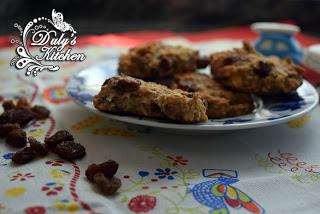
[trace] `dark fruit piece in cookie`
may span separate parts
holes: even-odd
[[[272,66],[270,63],[263,61],[259,61],[258,66],[258,67],[254,69],[254,72],[261,77],[265,77],[271,72]]]
[[[206,68],[209,64],[210,62],[208,58],[207,57],[204,57],[200,58],[197,60],[196,61],[197,68],[202,69],[202,68]]]

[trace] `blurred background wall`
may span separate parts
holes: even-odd
[[[243,25],[258,21],[270,21],[293,20],[302,28],[304,32],[316,36],[320,36],[320,0],[188,0],[107,0],[45,0],[41,1],[29,0],[0,0],[0,35],[17,34],[12,25],[16,22],[24,26],[30,19],[40,16],[51,17],[51,10],[54,8],[58,11],[63,13],[67,22],[71,23],[79,34],[100,34],[114,32],[135,31],[148,29],[153,30],[196,31],[209,30],[219,27],[237,25]]]

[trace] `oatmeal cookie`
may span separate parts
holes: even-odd
[[[174,78],[174,83],[170,88],[178,88],[186,91],[199,93],[208,103],[207,114],[208,118],[218,118],[233,117],[246,114],[251,112],[254,110],[254,106],[252,98],[250,94],[242,93],[238,92],[234,92],[224,88],[218,82],[214,80],[209,76],[205,74],[195,73],[185,73],[187,74],[176,75]]]
[[[294,64],[290,58],[282,60],[274,56],[266,57],[256,52],[252,46],[244,41],[243,48],[236,48],[231,51],[220,52],[212,54],[210,58],[211,67],[211,71],[215,79],[225,86],[234,90],[248,93],[265,94],[272,94],[289,93],[296,90],[302,83],[302,76],[304,69],[299,66]]]
[[[171,76],[178,73],[183,73],[186,71],[194,71],[198,68],[204,68],[209,64],[209,60],[204,58],[200,58],[199,52],[186,47],[180,46],[176,46],[166,45],[159,42],[154,42],[142,46],[131,48],[128,53],[120,55],[118,71],[121,73],[137,78],[146,79]]]
[[[171,90],[165,86],[149,82],[122,75],[124,76],[120,76],[114,77],[105,81],[98,95],[95,96],[93,101],[95,108],[96,108],[102,111],[120,113],[129,113],[137,115],[159,118],[165,118],[185,123],[202,122],[207,121],[206,110],[206,103],[198,94],[190,93],[178,89],[176,90]]]

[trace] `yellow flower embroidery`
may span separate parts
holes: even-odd
[[[57,210],[62,212],[66,211],[70,213],[73,213],[79,210],[79,207],[77,203],[72,201],[70,202],[67,200],[62,200],[57,202],[56,201],[55,205],[54,205]]]
[[[87,128],[91,127],[103,121],[104,119],[102,117],[98,116],[91,116],[87,118],[82,121],[75,124],[71,127],[72,129],[77,131]]]
[[[45,130],[40,128],[36,129],[33,129],[28,131],[27,135],[32,137],[36,138],[43,135],[45,132]]]
[[[5,195],[8,197],[16,197],[22,195],[27,191],[25,187],[19,186],[17,187],[10,188],[6,190]]]
[[[287,123],[289,127],[294,128],[300,128],[304,126],[310,119],[310,115],[306,115],[301,117],[288,122],[289,123]]]
[[[129,138],[134,137],[136,136],[132,133],[124,130],[113,128],[97,128],[93,130],[93,134],[100,135],[107,135],[118,136],[125,137]]]
[[[52,177],[58,179],[70,176],[70,173],[64,170],[56,169],[52,169],[50,173]]]

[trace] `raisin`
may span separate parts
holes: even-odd
[[[28,137],[28,141],[30,145],[30,146],[36,154],[40,155],[41,156],[45,156],[49,153],[48,152],[44,145],[43,145],[38,141],[34,138],[32,137]]]
[[[95,164],[90,164],[87,169],[86,168],[85,174],[89,181],[90,180],[92,183],[93,181],[93,179],[94,175],[100,172],[101,173],[100,169],[98,165],[94,163]]]
[[[14,104],[12,100],[7,100],[5,101],[4,101],[2,105],[5,112],[6,111],[7,111],[16,107]]]
[[[105,177],[103,173],[98,173],[96,174],[95,174],[93,179],[94,181],[94,182],[103,194],[108,195],[112,195],[117,192],[117,191],[121,186],[121,181],[120,179],[115,177],[109,178]]]
[[[100,169],[100,170],[105,176],[109,178],[113,177],[116,173],[118,169],[119,165],[116,161],[112,160],[109,160],[105,162],[98,165]]]
[[[119,164],[116,161],[112,160],[108,160],[108,161],[98,164],[93,164],[89,165],[85,173],[87,178],[91,181],[93,181],[93,176],[98,173],[103,173],[104,175],[105,176],[109,178],[113,177],[116,173],[118,169]]]
[[[15,129],[11,131],[8,135],[6,139],[6,141],[9,145],[20,148],[24,147],[27,143],[27,137],[26,133],[23,129],[19,128],[21,129]]]
[[[272,66],[271,64],[264,61],[259,61],[258,63],[258,67],[254,69],[254,72],[259,76],[265,78],[263,77],[269,76],[267,75],[271,72]]]
[[[55,147],[54,152],[62,158],[72,160],[70,159],[75,159],[82,158],[86,153],[85,149],[81,144],[73,142],[74,141],[64,141],[60,143]]]
[[[108,79],[106,79],[102,85],[103,86],[107,85],[110,81],[112,79],[110,78]]]
[[[173,63],[171,59],[167,57],[165,57],[161,59],[159,65],[161,69],[170,69],[172,67]]]
[[[50,112],[46,107],[38,105],[36,105],[32,107],[31,110],[34,114],[36,119],[45,119],[49,117],[50,113]]]
[[[197,68],[202,69],[202,68],[206,68],[208,65],[210,63],[208,58],[206,57],[201,58],[197,59],[196,64]]]
[[[157,103],[153,101],[152,101],[150,105],[150,109],[152,113],[160,113],[161,111],[161,110]]]
[[[122,79],[118,80],[117,84],[114,86],[116,90],[117,90],[121,93],[130,92],[137,90],[140,87],[141,83],[139,80],[135,79],[129,80]]]
[[[235,62],[244,60],[244,57],[235,55],[236,56],[229,56],[224,59],[222,63],[224,66],[234,64]]]
[[[45,143],[48,149],[53,149],[57,146],[56,145],[64,141],[73,141],[74,139],[73,137],[68,131],[64,130],[60,130],[50,137],[45,139]]]
[[[0,124],[11,123],[17,123],[21,126],[23,126],[30,122],[30,121],[34,119],[34,113],[30,111],[31,110],[25,107],[15,107],[17,108],[10,109],[4,112],[0,115]]]
[[[14,163],[19,164],[24,164],[30,162],[34,157],[34,153],[32,148],[30,147],[27,147],[23,148],[24,149],[18,151],[13,155],[12,160]]]
[[[150,68],[150,73],[153,78],[158,77],[160,73],[160,70],[156,68],[152,68],[151,70]]]
[[[21,126],[17,123],[8,123],[4,124],[0,124],[0,137],[7,137],[10,132],[15,129],[19,129],[20,127]]]
[[[17,103],[17,107],[23,107],[30,108],[31,107],[27,99],[23,97],[19,99]]]

